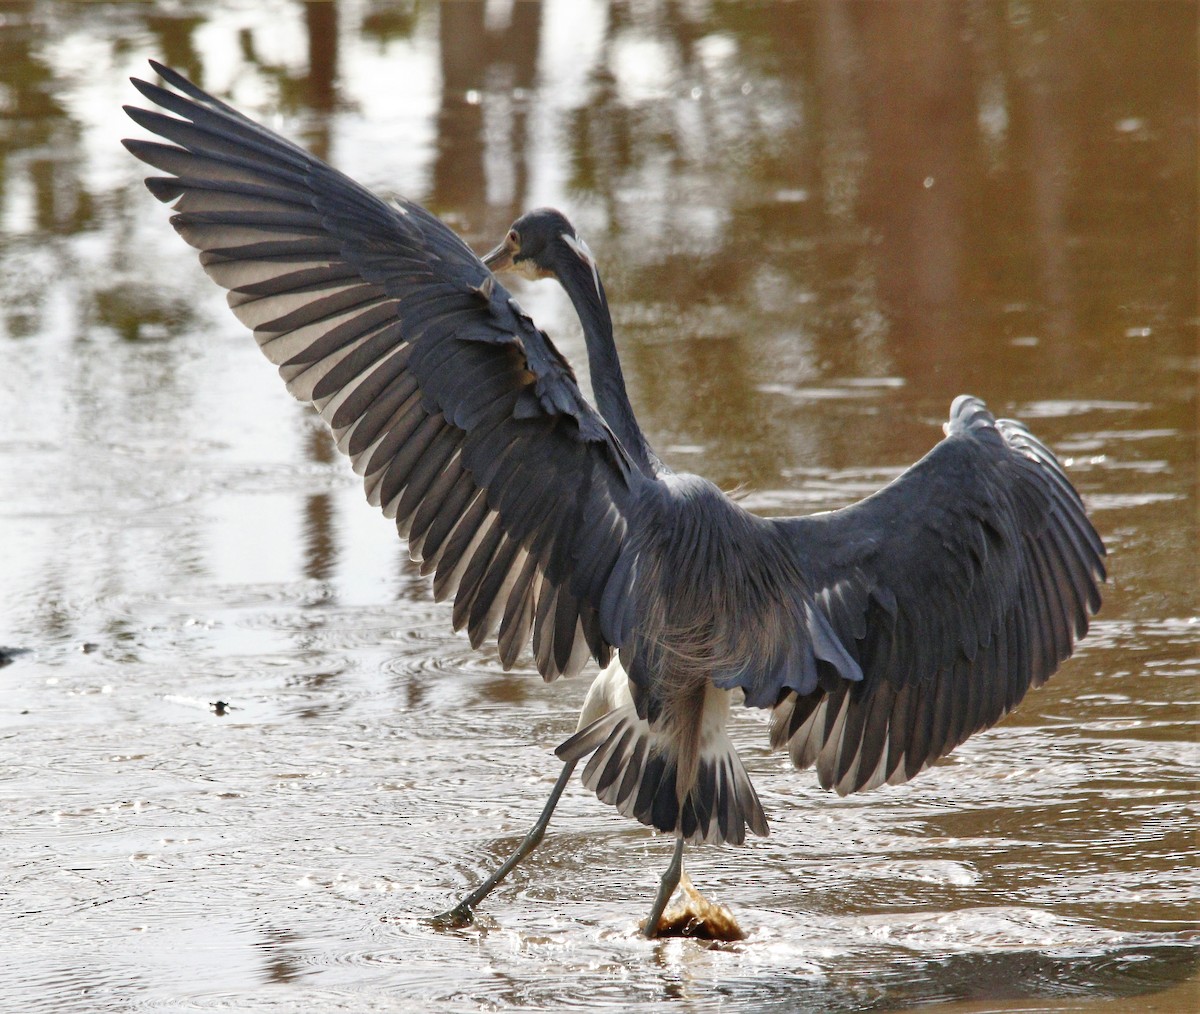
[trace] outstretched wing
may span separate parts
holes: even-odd
[[[798,768],[816,764],[821,784],[845,794],[887,782],[902,783],[974,733],[995,723],[1021,700],[1030,687],[1042,684],[1070,654],[1100,604],[1098,582],[1105,580],[1104,546],[1087,518],[1081,501],[1052,453],[1020,423],[994,419],[980,400],[962,395],[954,401],[944,441],[879,493],[844,509],[811,517],[779,520],[795,567],[804,577],[810,599],[828,621],[853,664],[818,661],[819,685],[803,693],[786,689],[772,716],[772,745],[787,748]]]
[[[136,123],[167,141],[125,140],[131,153],[167,175],[145,181],[156,198],[174,205],[173,226],[199,253],[204,270],[229,292],[228,302],[299,400],[313,403],[364,480],[369,499],[395,521],[425,573],[433,573],[436,597],[454,596],[455,629],[466,628],[474,647],[496,631],[506,669],[532,637],[537,667],[546,679],[580,670],[590,654],[605,665],[615,642],[601,602],[620,601],[630,568],[617,568],[638,479],[619,443],[583,397],[567,362],[466,245],[433,215],[409,201],[389,205],[310,154],[243,116],[171,70],[154,62],[153,67],[175,91],[133,79],[141,95],[176,116],[126,106]]]

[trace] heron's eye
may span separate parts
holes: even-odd
[[[515,229],[511,229],[507,237],[507,242],[511,245],[519,248],[520,244],[520,238],[518,233]]]

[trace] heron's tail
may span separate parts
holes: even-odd
[[[694,843],[744,843],[747,826],[755,835],[766,836],[767,825],[761,804],[740,759],[721,722],[709,722],[701,735],[691,777],[680,778],[680,757],[676,740],[664,727],[639,718],[629,693],[622,686],[624,701],[590,721],[557,748],[556,753],[563,761],[577,761],[592,753],[583,773],[582,782],[604,802],[614,806],[624,815]],[[585,706],[583,718],[588,719],[595,705],[595,691],[612,670],[602,673]]]

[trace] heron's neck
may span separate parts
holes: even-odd
[[[559,279],[575,307],[582,325],[587,348],[592,389],[598,410],[622,445],[644,473],[653,474],[657,472],[657,459],[651,450],[638,424],[630,402],[614,339],[612,322],[603,287],[581,261],[575,269],[559,273]]]

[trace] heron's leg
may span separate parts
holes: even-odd
[[[567,784],[577,761],[573,760],[565,764],[538,819],[514,852],[491,876],[453,908],[434,917],[433,923],[441,927],[456,928],[470,925],[473,921],[473,910],[527,856],[540,844],[555,808]]]
[[[682,863],[684,844],[684,838],[677,837],[671,862],[661,878],[660,886],[649,916],[643,927],[643,933],[648,939],[657,936],[657,928],[662,915],[682,876]]]

